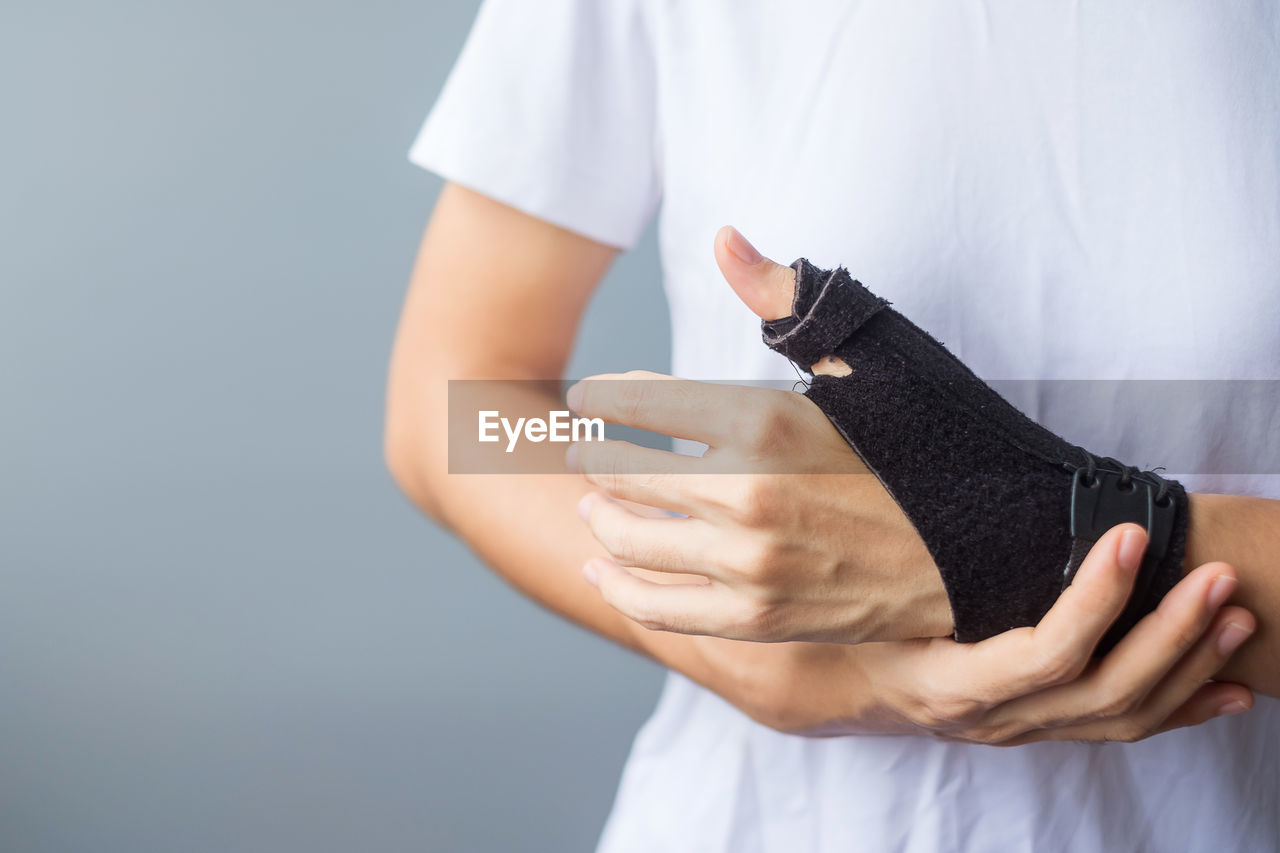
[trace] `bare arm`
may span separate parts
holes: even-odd
[[[573,507],[584,489],[574,478],[553,475],[485,476],[448,475],[447,454],[447,384],[449,379],[546,379],[562,375],[582,311],[593,289],[616,255],[616,250],[534,219],[457,185],[447,185],[427,226],[404,307],[392,357],[387,404],[385,447],[388,465],[400,486],[423,510],[477,548],[481,556],[526,595],[596,631],[634,648],[633,629],[586,594],[574,564],[596,550],[575,522]]]
[[[423,238],[393,350],[387,400],[385,451],[389,468],[404,492],[424,511],[469,543],[483,560],[520,591],[550,609],[633,650],[652,656],[724,695],[736,689],[725,674],[708,665],[701,650],[710,643],[647,631],[609,607],[581,577],[580,568],[587,559],[606,554],[576,516],[575,505],[590,488],[584,478],[564,474],[472,475],[447,473],[447,392],[449,379],[559,379],[566,365],[584,307],[618,251],[525,214],[465,188],[450,184],[444,188]],[[541,402],[542,412],[563,408],[563,401],[549,395]]]
[[[1219,677],[1245,684],[1262,693],[1280,697],[1280,584],[1280,501],[1253,497],[1196,493],[1191,496],[1191,511],[1184,571],[1190,571],[1202,562],[1211,559],[1231,563],[1239,574],[1239,587],[1230,600],[1246,608],[1257,617],[1257,630],[1224,669]]]
[[[1201,689],[1223,660],[1211,641],[1228,612],[1205,602],[1213,567],[1187,578],[1176,606],[1150,624],[1144,639],[1113,651],[1109,667],[1084,673],[1091,646],[1121,605],[1133,578],[1118,565],[1114,540],[1097,548],[1092,594],[1068,595],[1044,625],[966,647],[947,641],[873,644],[875,648],[819,643],[761,644],[648,630],[607,605],[579,573],[581,565],[606,553],[578,518],[575,505],[591,488],[584,477],[563,474],[465,475],[448,473],[448,381],[452,379],[559,379],[587,299],[616,255],[616,250],[534,218],[464,188],[448,185],[440,197],[424,237],[398,330],[389,376],[385,444],[387,462],[400,487],[421,509],[463,538],[507,581],[544,606],[603,636],[654,658],[712,690],[760,722],[783,730],[826,733],[885,732],[938,734],[987,742],[1015,742],[1066,737],[1094,739],[1134,738],[1210,719],[1227,698],[1250,703],[1248,691],[1230,685]],[[536,404],[543,412],[564,407],[550,392]]]
[[[703,459],[678,465],[670,454],[624,452],[621,443],[582,446],[579,468],[608,494],[678,511],[699,521],[639,519],[604,501],[589,500],[589,524],[617,562],[596,568],[607,598],[625,612],[640,605],[651,627],[760,641],[812,639],[852,643],[950,635],[951,611],[933,559],[899,508],[812,403],[796,393],[741,386],[712,386],[637,378],[630,381],[584,382],[575,396],[580,412],[662,433],[695,438],[710,445]],[[1280,564],[1280,501],[1241,496],[1193,494],[1184,576],[1211,560],[1227,562],[1239,573],[1239,583],[1228,599],[1257,616],[1257,629],[1218,677],[1280,697]],[[792,305],[795,271],[764,258],[732,228],[724,228],[716,238],[716,256],[727,281],[751,310],[763,318],[785,315]],[[737,504],[713,492],[740,485],[721,478],[680,476],[726,460],[733,470],[822,471],[824,477],[754,477],[748,501],[761,511],[724,513],[720,508]],[[631,581],[621,566],[693,571],[710,578],[724,594],[695,596]],[[758,435],[732,433],[710,411],[775,413]],[[735,615],[751,606],[771,613],[760,625]],[[715,402],[700,409],[690,401],[706,398]],[[732,548],[734,542],[756,543],[753,549]]]

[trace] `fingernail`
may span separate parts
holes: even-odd
[[[734,255],[745,264],[752,265],[760,263],[764,258],[758,250],[738,232],[736,228],[730,227],[726,242],[727,246]]]
[[[1240,713],[1249,709],[1247,705],[1238,700],[1223,704],[1216,712],[1216,716],[1226,716]]]
[[[582,521],[587,522],[589,519],[591,503],[594,499],[594,493],[588,493],[581,498],[577,504],[577,512]]]
[[[1234,577],[1227,575],[1220,575],[1214,581],[1208,594],[1208,605],[1215,610],[1223,605],[1234,591],[1237,581]]]
[[[593,586],[598,588],[598,575],[597,570],[593,562],[587,562],[582,569],[582,576]]]
[[[566,403],[571,410],[576,413],[580,412],[583,400],[584,392],[583,383],[579,381],[570,386],[566,392]]]
[[[1122,568],[1130,572],[1136,572],[1141,562],[1146,544],[1146,536],[1134,530],[1126,530],[1122,535],[1121,541],[1117,550],[1117,561]]]
[[[1227,624],[1220,633],[1217,643],[1219,654],[1224,656],[1233,653],[1253,632],[1233,622]]]
[[[576,473],[580,473],[579,462],[579,446],[575,443],[569,446],[565,453],[564,462],[566,469],[571,472]]]

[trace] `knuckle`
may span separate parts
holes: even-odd
[[[1132,712],[1138,704],[1140,698],[1135,691],[1109,691],[1103,695],[1092,716],[1097,719],[1108,719],[1124,717]]]
[[[1037,680],[1042,684],[1049,686],[1063,684],[1074,680],[1079,676],[1083,669],[1085,661],[1078,660],[1078,656],[1064,650],[1054,650],[1039,656],[1035,663],[1034,668]]]
[[[630,466],[630,454],[629,449],[625,444],[620,443],[612,445],[605,450],[602,468],[604,482],[601,484],[607,486],[612,491],[616,491],[621,484],[624,477]]]
[[[684,491],[678,481],[668,472],[649,470],[645,471],[638,471],[633,476],[636,493],[641,496],[648,495],[681,496]]]
[[[989,731],[989,736],[985,743],[995,746],[1009,746],[1024,742],[1030,728],[1024,725],[1006,725],[997,727],[992,727]]]
[[[767,583],[777,574],[781,556],[781,549],[771,540],[763,538],[756,542],[751,549],[749,567],[751,574],[758,582]]]
[[[761,642],[776,642],[783,639],[782,625],[779,606],[767,601],[758,599],[748,601],[743,607],[732,629],[740,638]]]
[[[899,695],[893,703],[896,713],[913,726],[920,729],[931,730],[939,728],[937,717],[932,716],[929,704],[921,697],[910,695]]]
[[[1142,740],[1150,734],[1149,728],[1141,721],[1130,719],[1119,722],[1106,739],[1110,741],[1132,743]]]
[[[930,703],[920,703],[914,707],[908,715],[909,719],[916,725],[926,730],[939,731],[949,728],[949,722],[935,710]]]
[[[667,627],[665,622],[655,617],[634,617],[633,620],[642,627],[651,631],[663,631]]]
[[[731,426],[731,432],[735,443],[745,448],[755,450],[766,439],[766,430],[763,424],[762,412],[754,410],[742,413],[735,417]]]
[[[632,423],[642,411],[647,404],[650,396],[650,379],[641,371],[629,371],[623,375],[613,395],[615,414],[622,423]]]
[[[777,549],[768,541],[758,537],[738,536],[738,541],[727,547],[723,554],[722,567],[726,574],[752,584],[766,584],[774,575],[776,563]]]
[[[759,475],[747,477],[739,490],[736,510],[740,521],[748,527],[761,527],[766,525],[777,516],[779,510],[777,493],[773,483],[769,478]]]
[[[588,481],[608,491],[612,491],[615,486],[616,477],[621,464],[618,458],[618,449],[613,442],[589,443],[580,446],[578,461],[579,470]]]
[[[772,639],[775,628],[775,622],[768,606],[758,604],[749,607],[741,620],[741,627],[747,635],[758,641],[766,641]]]
[[[618,564],[634,566],[636,555],[634,539],[630,531],[623,527],[612,527],[601,539],[602,544]]]
[[[1201,635],[1203,626],[1185,621],[1181,621],[1173,628],[1172,645],[1176,655],[1179,659],[1193,647]]]
[[[766,451],[779,445],[789,433],[791,422],[790,410],[779,399],[770,395],[767,399],[738,419],[735,425],[735,436],[742,445],[749,449],[757,451]]]
[[[651,631],[659,631],[667,629],[668,623],[666,619],[654,609],[644,606],[633,606],[624,611],[632,621]]]
[[[650,604],[636,600],[630,596],[622,594],[613,584],[602,583],[600,587],[601,596],[609,605],[632,621],[649,630],[667,630],[668,624],[664,615]]]
[[[583,443],[578,445],[578,457],[577,464],[579,473],[590,482],[598,485],[598,473],[600,465],[600,460],[605,452],[605,446],[595,443]]]
[[[947,693],[934,698],[932,702],[932,714],[939,719],[950,725],[962,724],[971,719],[977,710],[977,703],[971,698],[952,693]]]
[[[1014,733],[1005,727],[993,725],[978,725],[964,729],[962,736],[970,742],[988,745],[998,745],[1013,737]]]
[[[972,712],[972,706],[970,701],[953,694],[943,694],[929,697],[920,697],[909,703],[907,709],[907,716],[914,723],[923,728],[933,730],[955,730],[964,728],[964,723]]]

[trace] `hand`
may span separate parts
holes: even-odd
[[[708,443],[702,458],[639,447],[623,441],[583,442],[572,447],[568,464],[605,492],[587,494],[578,509],[612,558],[591,560],[583,571],[614,609],[652,629],[757,641],[816,640],[846,642],[941,636],[951,633],[951,614],[939,573],[914,527],[814,404],[795,392],[695,382],[637,372],[580,383],[569,391],[569,404],[578,414]],[[679,512],[688,517],[649,518],[623,504],[623,500]],[[667,574],[667,584],[639,569]]]
[[[1210,681],[1256,627],[1252,614],[1239,607],[1222,605],[1236,588],[1236,572],[1225,563],[1206,563],[1190,573],[1105,658],[1091,659],[1091,651],[1126,603],[1147,537],[1137,525],[1122,525],[1108,532],[1094,547],[1071,585],[1037,627],[1016,629],[968,646],[941,639],[848,646],[796,644],[738,649],[740,671],[757,673],[748,695],[773,698],[753,714],[763,722],[781,730],[807,735],[878,734],[921,734],[943,739],[1006,746],[1044,740],[1131,741],[1252,708],[1254,694],[1242,685]],[[770,654],[785,651],[785,660]]]
[[[952,632],[951,611],[937,567],[908,518],[812,401],[793,391],[691,382],[642,371],[620,376],[598,376],[570,388],[567,404],[579,414],[707,443],[707,454],[698,458],[642,448],[623,442],[585,442],[570,449],[569,464],[606,493],[586,496],[578,509],[613,560],[592,560],[583,570],[615,609],[652,629],[757,641],[814,640],[848,642],[946,636]],[[763,258],[731,228],[717,234],[716,255],[723,274],[748,307],[764,318],[787,314],[794,288],[794,271]],[[682,513],[686,518],[649,519],[606,496]],[[660,583],[651,574],[628,569],[656,571],[684,582]]]

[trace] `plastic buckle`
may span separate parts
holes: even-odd
[[[1145,555],[1146,560],[1158,562],[1165,555],[1173,531],[1176,509],[1172,499],[1166,499],[1163,507],[1154,500],[1154,485],[1136,476],[1130,477],[1128,489],[1120,485],[1121,473],[1109,470],[1096,469],[1092,485],[1086,482],[1087,470],[1082,467],[1076,471],[1073,481],[1071,520],[1072,537],[1092,542],[1096,541],[1108,530],[1119,524],[1130,522],[1142,525],[1148,534],[1149,542]]]
[[[1155,500],[1156,485],[1141,475],[1131,476],[1128,489],[1120,486],[1121,473],[1115,471],[1096,469],[1093,483],[1087,483],[1087,468],[1079,468],[1073,478],[1071,531],[1076,543],[1092,544],[1108,530],[1121,523],[1132,522],[1142,525],[1148,533],[1148,544],[1130,595],[1124,610],[1101,641],[1101,648],[1111,648],[1142,617],[1144,605],[1172,536],[1177,509],[1176,503],[1170,495],[1161,503]]]

